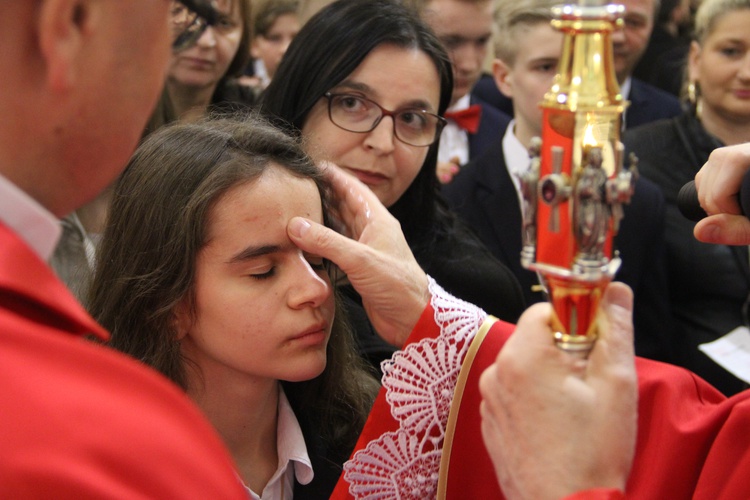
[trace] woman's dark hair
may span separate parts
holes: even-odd
[[[449,105],[453,85],[452,68],[449,58],[430,28],[411,10],[393,0],[339,0],[324,8],[307,21],[290,45],[269,87],[265,90],[261,100],[261,110],[292,133],[299,135],[310,110],[329,91],[348,77],[362,62],[373,49],[384,44],[423,51],[433,62],[440,80],[440,100],[438,112],[442,115]],[[417,254],[418,248],[429,246],[430,238],[435,236],[434,226],[442,207],[436,202],[438,187],[436,173],[438,142],[430,147],[420,172],[401,198],[389,209],[400,222],[408,241]]]
[[[187,388],[186,370],[197,369],[183,358],[174,325],[174,309],[179,304],[186,304],[189,311],[195,312],[195,266],[198,255],[207,242],[209,220],[212,209],[225,193],[236,185],[255,181],[272,165],[277,165],[293,175],[314,181],[321,196],[324,218],[327,224],[329,187],[320,172],[294,139],[256,117],[248,117],[242,121],[225,119],[167,126],[154,133],[139,147],[115,187],[109,218],[99,250],[96,271],[89,297],[91,314],[112,333],[111,345],[160,371],[183,388]],[[286,394],[296,412],[305,412],[330,442],[355,439],[363,424],[372,400],[371,384],[354,349],[353,339],[337,301],[337,309],[327,350],[328,362],[322,374],[311,381],[284,384]]]

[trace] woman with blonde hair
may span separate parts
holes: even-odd
[[[625,134],[624,142],[639,158],[639,171],[662,187],[667,203],[665,234],[670,297],[675,323],[671,346],[676,364],[689,368],[730,396],[747,386],[699,351],[698,346],[727,334],[740,326],[748,324],[747,310],[750,299],[750,270],[747,247],[707,244],[696,241],[693,236],[694,223],[682,216],[677,207],[677,195],[681,187],[693,178],[713,150],[721,146],[739,144],[750,140],[750,30],[750,0],[704,0],[697,13],[695,23],[695,39],[691,44],[688,61],[687,86],[688,109],[680,116],[634,129]]]

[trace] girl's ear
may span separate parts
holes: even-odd
[[[176,340],[182,340],[188,334],[192,321],[192,317],[190,313],[190,309],[185,298],[182,298],[172,311],[171,316],[172,314],[171,322],[175,332],[176,332]]]

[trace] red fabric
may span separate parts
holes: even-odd
[[[594,489],[580,492],[567,496],[562,500],[620,500],[625,498],[624,494],[621,490],[615,489]]]
[[[462,129],[472,134],[477,132],[480,123],[481,113],[481,105],[472,105],[465,109],[457,111],[445,111],[445,118],[452,120]]]
[[[636,362],[639,379],[639,414],[636,456],[624,497],[635,499],[725,499],[750,498],[750,390],[728,399],[699,377],[679,367],[639,358]],[[478,375],[492,362],[510,332],[509,325],[498,321],[490,330],[475,360],[470,381],[461,401],[461,411],[452,449],[447,498],[504,498],[494,477],[494,470],[481,440],[479,406]],[[398,426],[390,414],[382,390],[355,450],[363,449],[369,441]],[[428,307],[408,342],[438,335],[437,327],[432,322],[433,308]],[[341,479],[332,498],[351,498],[346,490],[348,485]],[[610,498],[603,489],[580,493],[591,499]]]
[[[448,470],[448,481],[446,485],[446,498],[464,499],[469,498],[495,498],[490,496],[474,496],[467,491],[467,482],[472,482],[471,489],[476,489],[479,495],[482,491],[480,477],[494,478],[494,471],[489,454],[485,448],[481,432],[481,416],[478,410],[478,402],[482,400],[479,391],[479,379],[486,367],[494,362],[499,351],[514,329],[514,325],[498,321],[483,340],[471,366],[462,397],[461,404],[456,422],[452,444],[451,458]],[[476,475],[477,463],[490,464],[491,476]],[[492,492],[498,489],[492,480]],[[472,402],[470,405],[464,404],[464,398]],[[471,450],[471,455],[466,455],[467,450]]]
[[[636,364],[639,376],[639,427],[636,458],[626,490],[628,498],[672,498],[721,499],[750,498],[750,391],[746,391],[730,399],[726,398],[707,383],[687,370],[639,358]]]
[[[181,391],[155,372],[120,354],[80,338],[90,332],[106,338],[106,333],[87,314],[45,264],[12,232],[0,223],[0,498],[246,498],[246,493],[236,474],[231,460],[213,429]]]
[[[367,444],[389,430],[395,430],[399,428],[398,422],[392,417],[389,406],[385,399],[385,389],[381,387],[373,407],[352,453],[365,448]],[[434,309],[428,304],[404,345],[415,343],[425,338],[434,338],[438,336],[440,331],[434,320]],[[353,498],[348,491],[349,485],[344,479],[342,474],[330,498],[332,500],[349,499]]]
[[[707,383],[689,371],[674,366],[638,358],[636,364],[639,377],[639,414],[636,456],[626,490],[626,498],[641,499],[721,499],[750,498],[750,390],[728,400]],[[496,481],[477,481],[476,478],[494,477],[492,464],[486,457],[481,441],[478,390],[464,394],[462,405],[469,420],[466,425],[475,425],[476,435],[473,440],[466,435],[454,441],[452,461],[470,461],[473,466],[452,476],[453,462],[449,471],[449,498],[503,498]],[[477,365],[473,369],[480,373],[485,368],[478,363],[493,362],[499,343],[487,341],[481,348],[496,351],[477,358]],[[491,335],[506,335],[501,324],[489,331]],[[478,449],[482,450],[483,460],[476,460]],[[599,495],[591,498],[607,498]]]

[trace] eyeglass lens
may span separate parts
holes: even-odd
[[[407,144],[420,147],[432,145],[437,138],[440,125],[440,118],[436,115],[417,109],[406,109],[393,112],[386,110],[373,101],[359,96],[343,94],[326,94],[329,101],[329,117],[334,124],[343,129],[354,132],[363,133],[369,132],[375,129],[384,116],[391,116],[394,123],[394,134],[398,139]]]
[[[196,13],[188,8],[179,1],[173,0],[171,7],[171,25],[173,38],[172,49],[175,53],[186,49],[194,45],[208,26],[205,20]]]

